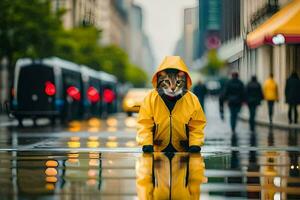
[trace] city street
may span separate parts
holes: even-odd
[[[300,87],[300,0],[95,0],[0,0],[0,200],[92,200],[96,199],[115,200],[230,200],[251,199],[278,200],[300,200],[300,125],[299,121]]]
[[[130,199],[145,199],[146,196],[151,195],[160,199],[164,199],[164,195],[170,199],[223,199],[268,199],[274,195],[274,199],[300,199],[300,184],[298,159],[300,151],[299,145],[300,141],[299,132],[295,130],[281,130],[258,127],[255,133],[248,131],[248,124],[242,122],[238,124],[237,134],[232,135],[228,123],[220,120],[218,110],[217,101],[209,98],[206,105],[208,123],[205,132],[205,144],[200,154],[179,153],[172,155],[159,153],[149,154],[143,154],[135,142],[136,132],[136,116],[128,117],[123,113],[119,113],[104,120],[94,119],[87,121],[73,121],[66,127],[51,127],[45,123],[36,128],[25,122],[25,128],[18,128],[15,122],[0,123],[0,189],[1,199]],[[228,112],[226,112],[226,121],[228,118]]]

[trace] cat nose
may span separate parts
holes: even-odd
[[[171,89],[174,93],[175,89],[175,88],[171,88]]]

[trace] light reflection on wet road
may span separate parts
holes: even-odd
[[[187,154],[183,153],[171,154],[142,154],[135,141],[135,130],[136,124],[135,117],[129,118],[122,114],[104,120],[94,119],[87,121],[72,121],[68,127],[41,127],[33,129],[29,127],[21,129],[13,126],[0,126],[0,199],[145,199],[151,197],[150,199],[268,199],[300,199],[300,173],[299,169],[300,139],[299,130],[281,130],[264,127],[258,127],[256,133],[250,133],[246,124],[239,124],[237,134],[231,134],[228,125],[218,119],[217,107],[209,106],[208,123],[206,130],[206,141],[201,154]]]

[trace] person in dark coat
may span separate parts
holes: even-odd
[[[219,112],[221,120],[224,121],[225,120],[224,113],[224,94],[222,91],[219,96],[219,100],[218,98],[219,102]]]
[[[234,134],[235,132],[236,126],[238,114],[239,114],[243,101],[244,103],[245,97],[245,92],[244,85],[240,79],[239,80],[239,76],[237,72],[233,72],[232,75],[232,79],[229,80],[226,85],[224,93],[224,101],[225,99],[228,103],[229,108],[230,112],[230,119],[231,129]]]
[[[205,101],[205,97],[207,93],[207,89],[205,85],[205,84],[200,81],[199,81],[193,89],[193,93],[197,96],[200,103],[202,107],[203,111],[205,111],[205,107],[204,103]]]
[[[227,78],[223,77],[221,78],[219,79],[221,80],[219,80],[221,88],[220,89],[219,100],[218,98],[219,102],[219,112],[221,120],[223,121],[225,120],[224,115],[224,90],[226,89],[224,89],[228,80]]]
[[[298,123],[298,116],[297,107],[299,103],[300,105],[300,81],[297,73],[295,72],[293,72],[287,80],[286,83],[285,91],[286,101],[287,102],[289,106],[288,115],[289,122],[290,124],[294,122],[294,123]],[[294,117],[292,116],[293,114],[294,116]]]
[[[257,80],[256,76],[252,76],[250,81],[249,82],[246,87],[246,99],[249,110],[249,121],[250,129],[253,133],[255,129],[255,118],[257,106],[259,106],[261,102],[263,99],[263,95],[262,88],[260,84]]]

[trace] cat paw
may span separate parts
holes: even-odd
[[[192,153],[199,153],[201,151],[201,147],[199,146],[194,145],[189,147],[189,152]]]
[[[145,153],[150,153],[154,151],[153,146],[154,145],[145,145],[142,147],[142,151]]]

